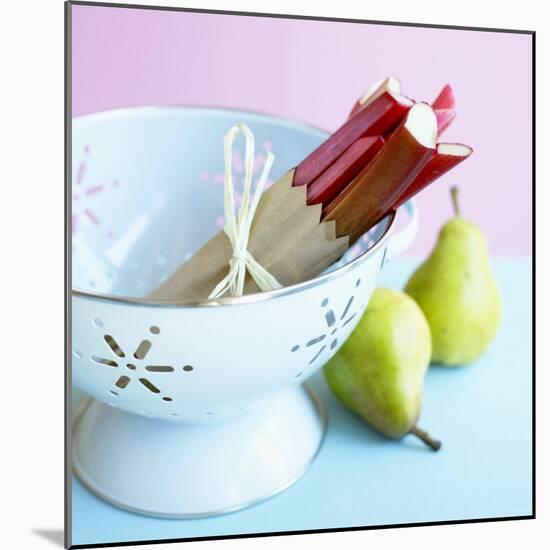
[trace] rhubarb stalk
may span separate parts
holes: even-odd
[[[412,107],[403,123],[396,129],[377,155],[324,211],[324,220],[335,220],[337,236],[349,235],[350,245],[385,216],[403,193],[416,178],[434,154],[437,131],[437,121],[433,109],[425,103],[417,103]],[[359,112],[354,119],[360,116]]]
[[[356,102],[349,115],[350,118],[385,92],[389,92],[397,94],[401,94],[401,88],[400,81],[396,78],[391,76],[380,80],[371,85],[367,90]]]
[[[384,93],[348,120],[333,134],[298,165],[294,177],[293,185],[297,186],[311,183],[318,177],[330,166],[355,142],[361,137],[383,135],[400,123],[413,105],[412,101],[403,96],[384,92]]]
[[[436,115],[438,128],[438,137],[445,131],[455,118],[456,114],[454,93],[451,86],[447,83],[443,88],[437,98],[433,101],[432,106]]]
[[[402,194],[393,206],[395,210],[404,203],[435,180],[463,161],[470,156],[473,151],[472,148],[462,144],[446,143],[441,143],[437,145],[435,154],[428,162],[415,179]]]
[[[307,200],[308,204],[314,204],[321,203],[326,205],[337,196],[356,175],[361,171],[383,146],[385,140],[380,136],[360,138],[352,145],[328,168],[317,178],[307,186]]]

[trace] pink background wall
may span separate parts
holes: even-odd
[[[523,255],[531,254],[531,37],[526,35],[234,16],[82,6],[73,6],[73,116],[116,107],[150,104],[183,104],[233,107],[275,114],[333,130],[340,125],[357,97],[375,80],[393,73],[401,79],[404,93],[416,99],[432,100],[445,82],[454,85],[459,115],[444,136],[445,141],[461,141],[476,149],[473,156],[419,196],[421,231],[409,254],[424,254],[431,248],[440,225],[452,214],[447,185],[460,184],[463,213],[485,229],[492,254]]]

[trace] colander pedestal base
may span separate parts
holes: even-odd
[[[154,516],[182,518],[222,514],[255,504],[284,490],[300,477],[311,463],[321,444],[326,426],[326,419],[319,400],[309,389],[298,386],[285,391],[245,412],[228,419],[197,424],[151,418],[125,412],[93,399],[74,426],[72,457],[74,470],[82,482],[95,494],[114,505],[136,512]]]

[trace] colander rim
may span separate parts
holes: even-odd
[[[387,225],[383,232],[373,245],[349,262],[329,272],[304,281],[275,290],[259,292],[236,297],[224,297],[213,300],[152,300],[147,298],[123,296],[84,290],[72,286],[71,293],[74,297],[145,307],[178,308],[211,307],[234,305],[247,305],[294,294],[314,287],[340,277],[368,259],[385,244],[391,234],[396,218],[395,210],[377,223],[388,220]],[[284,123],[289,126],[300,127],[308,131],[320,132],[329,135],[328,131],[312,125],[261,112],[221,107],[195,106],[189,106],[181,104],[172,104],[168,105],[144,105],[103,110],[79,116],[73,118],[72,122],[123,115],[128,112],[132,114],[145,111],[166,110],[201,111],[224,112],[247,115],[252,115],[260,119],[275,120]],[[72,249],[68,247],[67,259],[68,265],[72,267]]]

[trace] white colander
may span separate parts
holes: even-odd
[[[277,179],[327,137],[326,133],[300,124],[252,113],[213,109],[149,107],[111,111],[73,120],[72,383],[92,397],[73,419],[72,456],[75,473],[97,496],[126,509],[156,516],[190,517],[228,512],[256,503],[286,488],[305,471],[320,447],[326,420],[321,403],[302,383],[335,353],[353,329],[368,302],[384,260],[410,244],[416,232],[417,218],[413,203],[408,203],[409,224],[399,235],[391,236],[395,214],[381,221],[329,271],[315,279],[276,291],[203,303],[158,304],[143,298],[221,227],[223,206],[223,134],[237,122],[245,122],[253,131],[260,151],[272,149],[276,156],[272,178]],[[237,152],[234,167],[237,186],[244,172]],[[258,153],[257,164],[261,170],[263,152]]]

